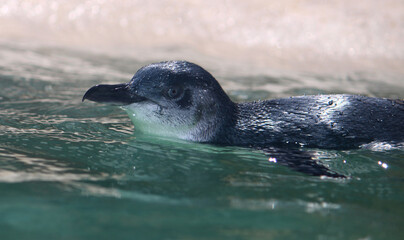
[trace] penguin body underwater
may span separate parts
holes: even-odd
[[[233,103],[213,76],[201,67],[195,64],[185,61],[168,61],[148,65],[138,70],[129,83],[113,85],[97,85],[89,89],[83,97],[83,101],[87,99],[95,102],[110,103],[122,106],[127,112],[137,129],[146,133],[177,138],[197,142],[236,146],[243,146],[259,148],[282,148],[292,146],[303,146],[315,148],[336,149],[352,149],[376,142],[387,142],[393,144],[400,144],[404,142],[404,105],[403,101],[352,95],[327,95],[303,96],[246,103]]]

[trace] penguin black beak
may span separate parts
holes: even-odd
[[[111,103],[117,105],[128,105],[132,103],[146,100],[146,98],[135,94],[131,89],[128,83],[112,85],[97,85],[90,88],[83,96],[82,101],[86,99],[96,102],[103,103]]]

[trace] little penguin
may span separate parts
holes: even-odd
[[[92,87],[84,94],[83,99],[104,103],[110,103],[122,106],[129,115],[137,130],[150,134],[177,138],[197,142],[224,145],[256,147],[255,148],[301,146],[315,148],[338,149],[351,149],[377,142],[393,144],[402,144],[404,140],[404,102],[400,100],[395,100],[352,95],[327,95],[301,96],[245,103],[236,103],[231,100],[214,77],[207,71],[198,65],[185,61],[166,61],[148,65],[139,69],[128,83],[113,85],[97,85]]]

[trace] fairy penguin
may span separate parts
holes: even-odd
[[[97,102],[121,105],[127,112],[137,130],[152,134],[178,138],[192,141],[225,145],[248,146],[301,146],[332,149],[350,149],[374,142],[404,143],[404,101],[352,95],[328,95],[302,96],[254,102],[246,103],[236,103],[231,100],[213,76],[200,66],[186,61],[166,61],[145,66],[138,70],[129,83],[113,85],[97,85],[89,89],[82,98]]]

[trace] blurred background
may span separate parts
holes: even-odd
[[[195,0],[179,1],[162,0],[158,1],[126,0],[116,1],[94,0],[0,0],[0,42],[4,46],[17,46],[26,49],[42,47],[70,49],[113,56],[123,61],[134,59],[145,63],[173,59],[183,59],[195,62],[210,70],[225,86],[228,91],[239,90],[248,86],[250,90],[263,89],[271,92],[276,96],[301,93],[290,89],[320,88],[320,92],[349,92],[376,96],[403,97],[404,83],[404,2],[400,0],[372,0],[364,1],[332,0],[328,1],[316,0],[296,0],[274,1],[260,0],[244,1],[240,0],[228,1]],[[262,76],[286,79],[284,84],[272,84],[271,79],[261,80]],[[250,78],[247,82],[243,81],[241,87],[237,78]],[[0,53],[3,60],[10,57],[4,51]],[[259,85],[248,84],[256,79]],[[288,81],[291,77],[296,81]],[[137,70],[134,66],[132,72]]]

